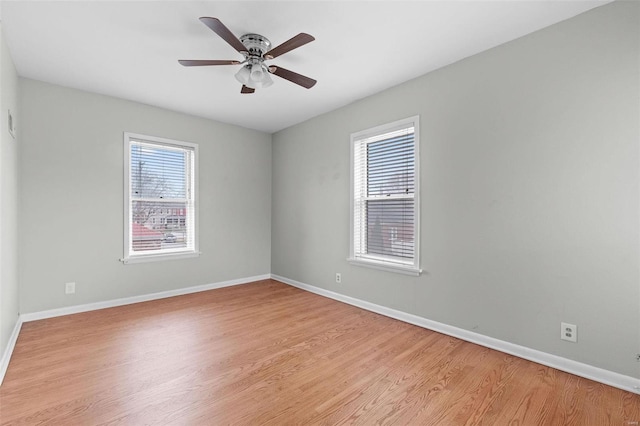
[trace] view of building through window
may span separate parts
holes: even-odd
[[[134,216],[132,231],[133,251],[148,250],[154,250],[171,247],[175,248],[186,247],[187,243],[186,212],[186,203],[160,203],[144,201],[133,201],[132,209]]]

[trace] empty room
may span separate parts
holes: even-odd
[[[0,1],[0,425],[316,425],[640,425],[640,2],[630,0],[374,1]]]

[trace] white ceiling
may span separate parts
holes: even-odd
[[[134,1],[5,1],[0,10],[3,33],[20,76],[126,99],[268,132],[274,132],[350,103],[433,70],[571,17],[605,3],[610,0],[518,1],[296,1],[292,2],[272,1],[246,2]],[[202,16],[218,17],[236,36],[251,32],[265,35],[275,46],[301,32],[312,34],[317,40],[269,62],[319,80],[316,86],[308,90],[274,76],[274,86],[243,96],[234,75],[239,66],[185,67],[178,64],[177,59],[242,59],[241,55],[197,19]]]

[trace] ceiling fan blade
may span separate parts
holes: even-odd
[[[288,40],[267,52],[262,56],[266,59],[272,59],[315,40],[313,36],[305,33],[301,33]]]
[[[315,85],[317,81],[305,76],[283,68],[278,66],[269,66],[268,68],[269,72],[282,78],[288,80],[305,88],[309,89]]]
[[[247,49],[237,37],[222,23],[219,19],[211,17],[201,17],[200,20],[213,31],[217,34],[230,45],[236,50],[241,53],[248,53]]]
[[[243,85],[241,91],[242,94],[251,94],[255,92],[255,89],[247,87],[246,85]]]
[[[240,61],[232,60],[178,60],[179,63],[184,66],[201,66],[222,65],[237,65],[241,63]]]

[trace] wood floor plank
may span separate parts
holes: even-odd
[[[495,425],[632,425],[640,420],[640,396],[337,302],[270,280],[205,292],[50,319],[24,323],[0,393],[0,424],[128,425],[151,424],[256,424],[275,425],[300,424]]]

